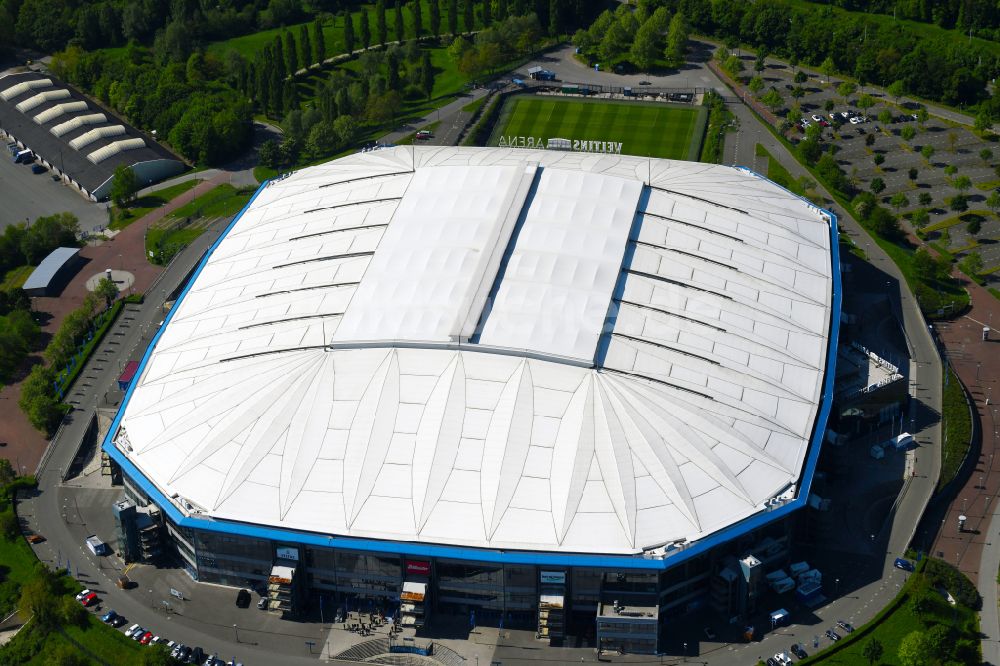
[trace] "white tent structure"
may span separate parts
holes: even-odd
[[[184,515],[324,534],[477,547],[623,555],[660,552],[666,544],[699,539],[795,496],[823,394],[833,302],[830,219],[825,213],[753,173],[723,166],[630,157],[498,148],[386,148],[305,169],[266,186],[226,233],[178,303],[147,356],[121,418],[113,446]]]

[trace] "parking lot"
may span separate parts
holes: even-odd
[[[0,152],[0,199],[3,203],[3,213],[0,217],[0,229],[19,222],[31,222],[40,217],[68,211],[79,218],[81,231],[91,231],[107,224],[107,209],[105,204],[98,204],[84,198],[78,193],[51,177],[51,172],[37,174],[33,173],[30,165],[13,163],[6,148]]]
[[[960,258],[973,249],[980,253],[985,271],[1000,266],[1000,221],[986,206],[986,199],[1000,181],[995,168],[1000,161],[1000,149],[975,134],[970,128],[934,117],[920,123],[914,116],[916,108],[900,106],[882,90],[871,87],[859,88],[846,96],[837,89],[844,80],[794,68],[783,62],[769,59],[761,75],[765,86],[760,95],[772,87],[782,95],[786,110],[796,101],[796,88],[802,92],[797,99],[804,120],[809,124],[820,124],[813,117],[822,119],[822,141],[833,146],[838,163],[854,186],[861,191],[871,191],[871,184],[878,177],[885,187],[878,195],[880,201],[900,215],[905,228],[915,231],[908,219],[915,210],[926,209],[928,213],[929,240],[939,242]],[[950,210],[952,197],[964,193],[954,185],[960,176],[967,176],[972,186],[964,191],[968,204],[968,211]],[[974,236],[967,231],[968,213],[978,217],[981,228]],[[876,104],[867,110],[859,108],[858,103],[863,93],[871,96]],[[752,76],[755,58],[744,54],[744,75]],[[787,133],[795,142],[803,137],[805,129],[799,126]],[[853,124],[843,114],[867,117],[867,121]],[[878,118],[887,109],[893,118],[888,123]],[[795,82],[796,70],[806,75],[805,81]],[[949,233],[942,238],[941,230],[934,228],[946,224]],[[994,154],[984,159],[980,153],[987,148]],[[897,194],[903,194],[906,201],[892,199]],[[931,146],[929,157],[924,152],[925,146]]]

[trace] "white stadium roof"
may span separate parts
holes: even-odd
[[[764,179],[731,167],[623,156],[500,148],[398,148],[358,154],[298,172],[263,189],[215,249],[163,328],[123,412],[116,444],[144,476],[185,514],[332,535],[479,547],[579,553],[633,554],[684,539],[694,541],[757,513],[797,486],[821,401],[833,300],[830,221],[822,212]]]

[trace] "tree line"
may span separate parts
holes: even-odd
[[[623,61],[629,62],[639,70],[646,71],[655,65],[676,68],[683,64],[685,48],[688,38],[688,25],[682,9],[672,9],[664,5],[654,7],[650,2],[635,8],[628,5],[621,5],[615,10],[604,10],[588,28],[578,30],[573,37],[573,42],[585,55],[609,65]]]

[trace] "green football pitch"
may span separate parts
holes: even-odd
[[[664,104],[621,101],[554,98],[535,96],[516,96],[506,102],[489,142],[490,146],[518,145],[524,147],[540,142],[545,146],[550,138],[562,138],[572,141],[621,142],[620,153],[633,155],[686,160],[698,160],[706,115],[705,108]],[[589,145],[596,152],[617,152],[617,146],[609,147],[603,143],[599,146]]]

